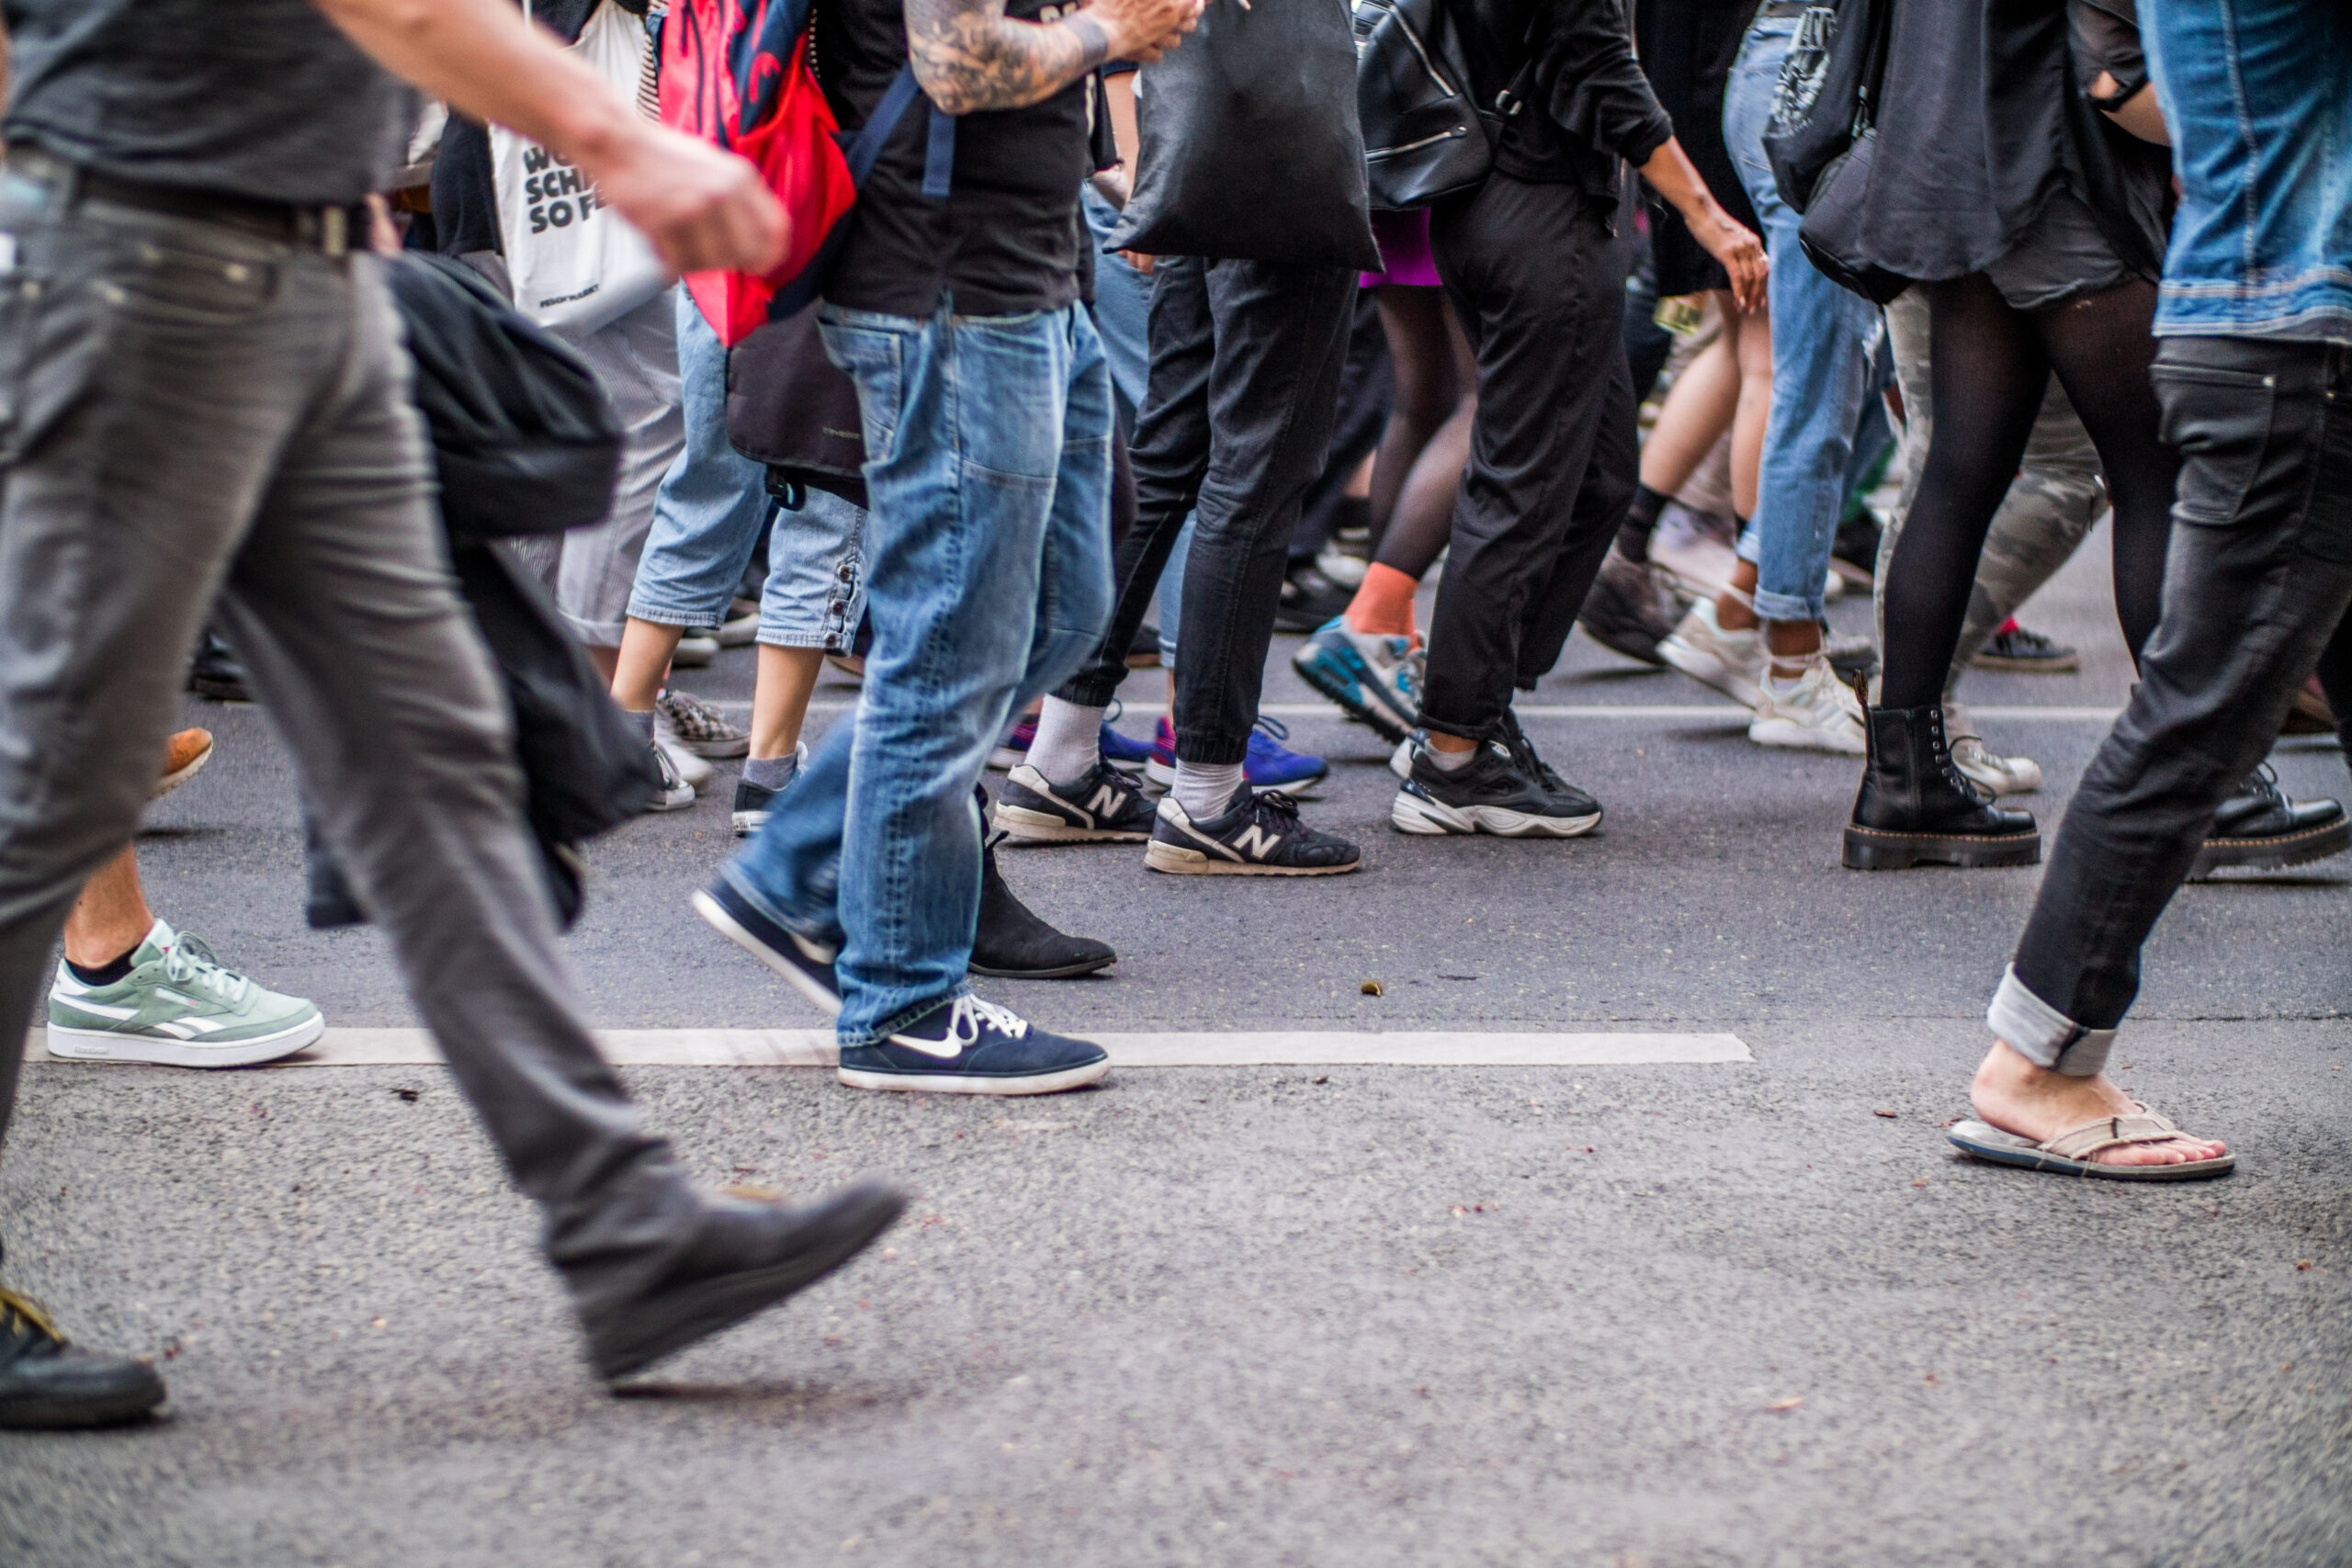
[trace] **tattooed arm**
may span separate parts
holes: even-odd
[[[918,80],[934,105],[948,114],[1020,107],[1040,102],[1112,58],[1155,60],[1196,25],[1203,0],[1098,0],[1086,9],[1050,24],[1007,19],[1004,0],[904,0],[910,51]]]

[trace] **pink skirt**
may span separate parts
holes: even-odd
[[[1442,287],[1430,247],[1428,213],[1424,210],[1399,212],[1375,211],[1371,216],[1372,228],[1383,259],[1384,271],[1361,275],[1362,287],[1373,288],[1389,285],[1431,288]]]

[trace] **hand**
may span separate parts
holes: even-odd
[[[1141,276],[1151,276],[1156,265],[1156,256],[1148,254],[1128,250],[1124,250],[1116,254],[1123,259]]]
[[[1196,29],[1205,0],[1093,0],[1084,12],[1103,30],[1111,58],[1152,63],[1180,44],[1182,35]]]
[[[730,270],[763,275],[782,261],[789,236],[787,217],[750,164],[729,152],[641,118],[634,118],[612,146],[579,159],[606,201],[643,232],[666,265],[678,271]]]
[[[1710,197],[1703,211],[1688,220],[1692,236],[1724,267],[1736,303],[1743,311],[1754,311],[1764,305],[1769,270],[1769,257],[1757,235],[1730,218]]]

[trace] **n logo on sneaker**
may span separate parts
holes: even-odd
[[[1234,848],[1245,855],[1262,860],[1270,856],[1285,837],[1282,834],[1268,834],[1261,825],[1252,823],[1234,841]]]
[[[1108,781],[1100,784],[1083,809],[1086,814],[1099,821],[1105,814],[1118,806],[1120,799],[1120,791]]]

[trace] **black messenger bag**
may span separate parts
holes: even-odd
[[[1475,103],[1457,26],[1444,0],[1356,0],[1351,21],[1358,51],[1358,108],[1365,151],[1371,207],[1375,210],[1408,210],[1427,206],[1443,196],[1481,185],[1492,167],[1491,145]]]

